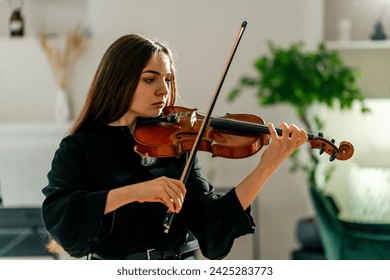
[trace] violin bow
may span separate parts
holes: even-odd
[[[206,126],[207,126],[210,120],[212,112],[214,108],[221,89],[232,61],[241,39],[244,31],[247,25],[247,21],[243,21],[240,27],[239,32],[234,43],[231,51],[219,81],[208,109],[203,122],[196,138],[182,174],[180,180],[184,185],[185,185],[194,162],[196,154],[203,136],[206,130]],[[173,212],[168,211],[163,221],[164,233],[169,233],[174,214]]]

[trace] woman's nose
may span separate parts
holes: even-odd
[[[157,93],[159,94],[157,95],[168,95],[170,90],[169,84],[168,83],[164,81],[160,86]]]

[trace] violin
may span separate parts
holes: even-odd
[[[191,151],[202,124],[205,120],[204,116],[198,113],[196,109],[191,109],[178,106],[172,106],[164,108],[162,116],[158,118],[146,119],[142,119],[138,122],[134,132],[134,137],[136,142],[135,151],[145,159],[149,158],[178,157],[182,154]],[[219,157],[235,159],[244,158],[251,156],[258,152],[263,146],[269,144],[270,134],[268,126],[264,125],[264,120],[256,115],[246,114],[227,114],[222,117],[212,117],[206,127],[205,132],[201,138],[198,150],[203,151],[210,152],[213,157]],[[312,149],[319,149],[320,154],[327,153],[330,157],[330,162],[336,159],[341,160],[346,160],[352,157],[354,150],[353,145],[343,140],[337,148],[334,139],[330,140],[324,139],[322,132],[317,135],[308,134],[308,141]],[[276,129],[278,135],[282,135],[282,129]]]

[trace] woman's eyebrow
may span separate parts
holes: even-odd
[[[160,75],[164,75],[160,72],[155,70],[146,70],[142,72],[142,74],[145,73],[150,73]],[[170,73],[165,74],[167,75],[171,75],[173,73],[168,72]]]

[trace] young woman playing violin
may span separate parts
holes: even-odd
[[[273,125],[269,124],[271,142],[263,152],[257,166],[239,184],[224,195],[215,194],[213,186],[206,178],[200,167],[199,161],[195,160],[185,185],[179,179],[189,153],[176,157],[158,158],[146,166],[142,164],[140,156],[134,150],[135,143],[133,132],[139,118],[156,118],[162,113],[163,107],[174,105],[176,94],[176,75],[171,53],[165,45],[136,35],[127,35],[116,40],[108,49],[104,55],[90,87],[85,104],[77,120],[56,151],[48,177],[48,184],[43,190],[45,197],[42,207],[43,221],[53,243],[57,244],[73,257],[82,257],[88,255],[93,259],[191,259],[198,243],[203,256],[210,259],[222,259],[228,254],[236,238],[254,232],[255,225],[250,214],[250,206],[267,180],[282,162],[295,150],[308,140],[306,133],[294,125],[281,124],[282,136],[278,136]],[[168,210],[175,214],[169,233],[163,233],[162,222]],[[189,233],[196,237],[195,241],[188,241]]]

